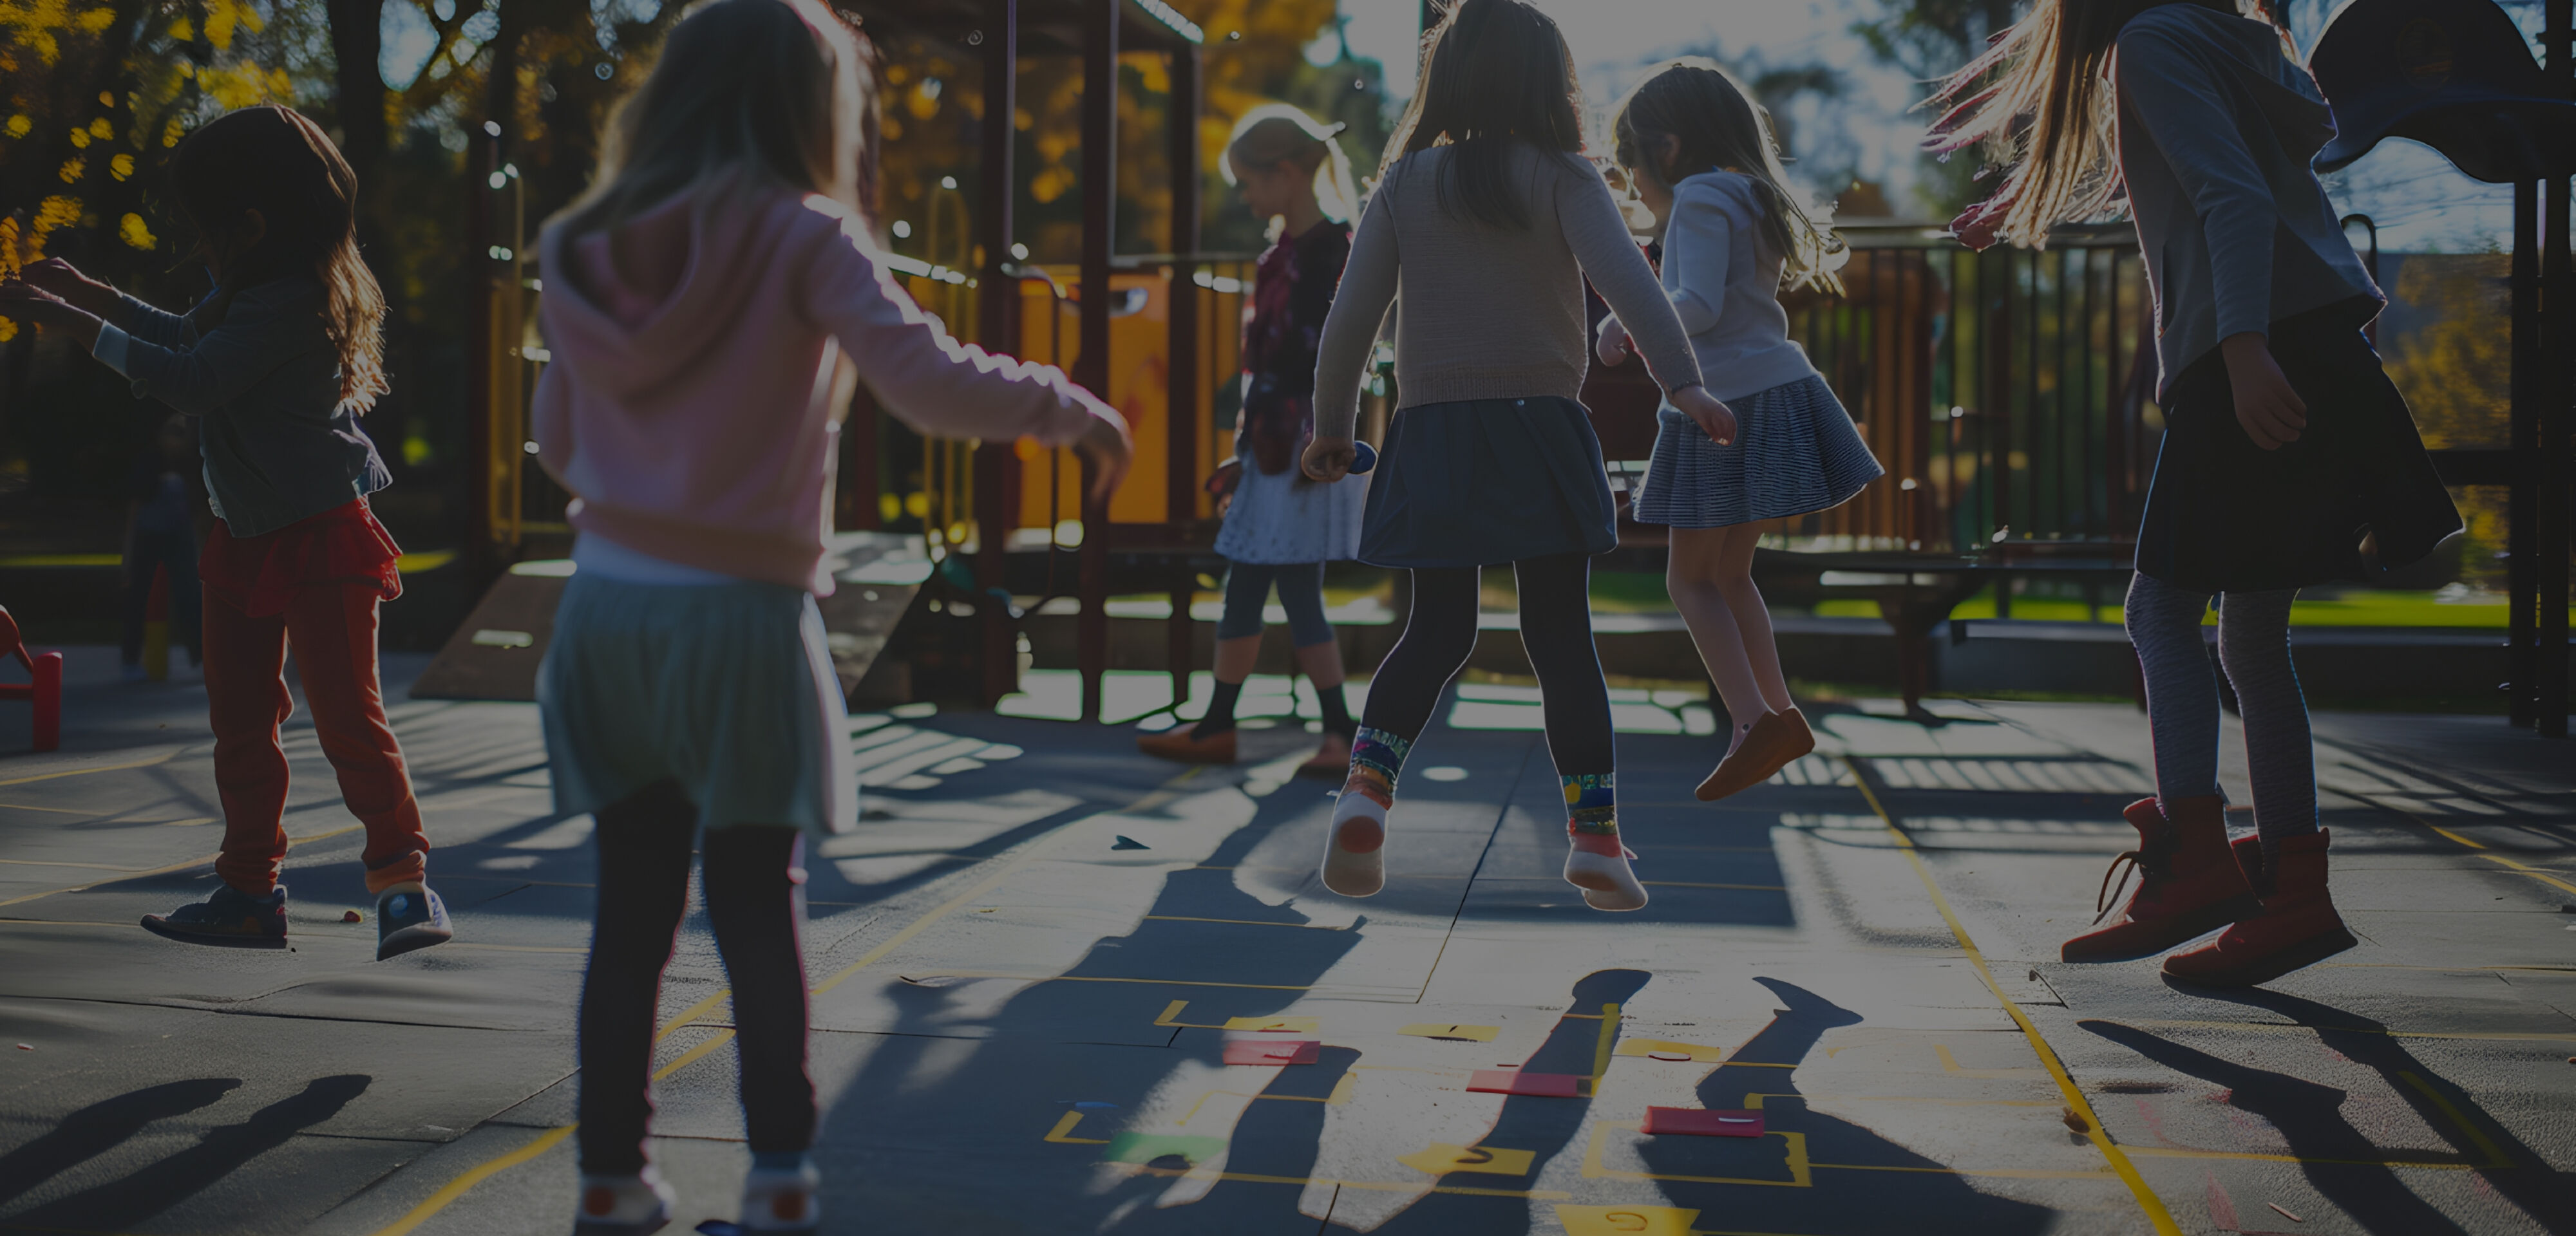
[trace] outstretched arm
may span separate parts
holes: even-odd
[[[1557,209],[1564,238],[1586,276],[1617,316],[1656,380],[1668,393],[1701,384],[1702,374],[1676,311],[1627,229],[1625,220],[1607,187],[1597,176],[1568,174],[1557,178]]]

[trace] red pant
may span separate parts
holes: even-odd
[[[278,732],[294,707],[283,675],[286,650],[291,641],[321,747],[334,768],[347,807],[365,826],[366,885],[371,892],[424,877],[427,844],[401,750],[384,713],[378,674],[376,639],[380,585],[366,580],[294,586],[283,613],[254,617],[208,588],[204,591],[204,673],[215,740],[215,777],[227,824],[216,870],[229,886],[254,897],[272,890],[289,843],[281,822],[290,775]]]

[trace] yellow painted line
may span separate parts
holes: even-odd
[[[811,995],[819,996],[875,962],[956,909],[975,900],[1032,861],[1056,848],[1070,832],[1070,826],[1057,832],[1054,838],[1034,846],[970,889],[936,907],[826,981],[811,988]],[[371,1236],[403,1236],[493,1174],[532,1159],[570,1135],[575,1127],[568,1125],[517,1151],[468,1170],[393,1225],[375,1232]],[[657,1042],[708,1012],[731,993],[727,990],[710,995],[684,1012],[656,1036]],[[655,1074],[656,1081],[705,1056],[734,1034],[728,1030],[697,1046]],[[1187,769],[1124,810],[1134,812],[1167,800],[1164,796],[1205,769],[1201,766]]]
[[[1435,1186],[1427,1188],[1419,1182],[1376,1182],[1209,1171],[1120,1164],[1132,1175],[1229,1182],[1289,1185],[1328,1185],[1361,1190],[1399,1192],[1425,1192],[1477,1196],[1524,1198],[1539,1200],[1571,1200],[1571,1193],[1552,1190],[1513,1190],[1450,1186]]]
[[[2490,847],[2452,830],[2433,823],[2411,811],[2389,805],[2369,797],[2348,794],[2384,811],[2399,815],[2447,839],[2478,853],[2474,855],[2572,894],[2576,894],[2576,886],[2545,871],[2493,852]]]
[[[373,1236],[404,1236],[489,1177],[540,1156],[562,1142],[574,1132],[575,1126],[568,1125],[547,1131],[518,1149],[488,1161],[459,1175],[394,1223],[377,1231]]]
[[[82,816],[94,816],[102,814],[98,812],[73,810],[24,804],[0,803],[0,808]]]
[[[74,554],[37,554],[0,557],[0,568],[96,567],[123,565],[122,554],[104,553]]]
[[[1061,982],[1115,983],[1146,985],[1209,987],[1256,990],[1307,991],[1313,989],[1306,985],[1274,985],[1136,977],[1056,975],[985,971],[939,970],[923,977],[1003,980],[1035,984]],[[847,977],[851,971],[845,971],[832,981]],[[818,987],[815,994],[819,994],[826,988]]]
[[[2426,1097],[2487,1156],[2488,1162],[2485,1166],[2494,1169],[2506,1169],[2513,1166],[2509,1157],[2500,1146],[2463,1114],[2451,1101],[2432,1086],[2420,1075],[2411,1071],[2400,1071],[2399,1078]]]
[[[162,755],[151,759],[126,763],[88,768],[66,770],[0,781],[0,786],[13,786],[69,777],[155,766],[167,762],[176,756],[182,748],[175,747]]]
[[[1855,757],[1844,756],[1860,792],[1908,858],[1933,903],[1978,974],[2006,1013],[2014,1020],[2058,1086],[2068,1108],[2086,1120],[2086,1135],[2128,1188],[2158,1236],[2181,1236],[2181,1229],[2120,1146],[2111,1139],[2100,1118],[2035,1024],[2002,990],[1978,948],[1944,896],[1910,837],[1897,827],[1893,816],[1880,800],[1862,764]]]
[[[652,1080],[657,1081],[663,1080],[721,1047],[735,1037],[735,1030],[725,1029],[713,1034],[705,1041],[692,1048],[652,1075]]]
[[[1606,1075],[1621,1022],[1620,1015],[1621,1006],[1616,1003],[1608,1003],[1603,1006],[1600,1029],[1596,1039],[1596,1052],[1590,1077],[1597,1093],[1599,1079]]]
[[[2441,1170],[2488,1170],[2488,1166],[2463,1160],[2432,1160],[2389,1158],[2359,1159],[2334,1159],[2272,1153],[2213,1151],[2174,1147],[2134,1146],[2129,1151],[2142,1157],[2195,1160],[2233,1160],[2290,1163],[2308,1165],[2395,1167]]]
[[[81,892],[108,884],[175,872],[212,863],[220,855],[208,855],[162,867],[129,872],[93,881],[88,884],[55,889],[0,901],[0,908],[64,894]],[[320,841],[362,830],[363,825],[353,824],[342,828],[299,838],[290,838],[290,846]]]

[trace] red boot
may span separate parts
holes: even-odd
[[[2213,794],[2173,802],[2171,817],[2160,812],[2155,798],[2141,800],[2124,809],[2124,816],[2141,834],[2140,849],[2122,854],[2105,874],[2096,923],[2110,914],[2109,903],[2120,891],[2110,885],[2112,875],[2119,872],[2123,888],[2129,879],[2119,864],[2130,862],[2141,883],[2115,924],[2065,942],[2061,959],[2068,963],[2125,961],[2155,955],[2194,937],[2259,912],[2260,902],[2228,848],[2221,797]]]
[[[2236,858],[2257,889],[2264,889],[2261,914],[2238,921],[2211,944],[2165,958],[2163,973],[2175,980],[2208,986],[2241,987],[2258,985],[2346,950],[2357,944],[2331,903],[2327,881],[2328,831],[2323,829],[2283,840],[2271,881],[2263,880],[2260,839],[2248,836],[2233,843]]]

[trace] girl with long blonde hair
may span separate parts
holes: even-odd
[[[2156,313],[2157,396],[2167,423],[2141,523],[2125,619],[2145,673],[2158,793],[2125,810],[2142,842],[2113,865],[2133,864],[2141,884],[2111,925],[2066,942],[2066,961],[2115,961],[2155,955],[2222,926],[2215,942],[2165,958],[2164,972],[2176,980],[2219,986],[2256,985],[2354,946],[2327,892],[2327,832],[2318,825],[2309,723],[2291,657],[2288,616],[2300,587],[2363,577],[2365,542],[2387,566],[2420,560],[2462,525],[2363,329],[2385,301],[2356,256],[2309,161],[2334,132],[2326,103],[2279,28],[2228,3],[2127,0],[2036,0],[2028,15],[1937,89],[1933,150],[1979,147],[2008,167],[1995,194],[1962,214],[1953,229],[1973,248],[2000,240],[2039,247],[2057,224],[2133,215]],[[2220,703],[2199,630],[2213,599],[2219,604],[2219,654],[2243,716],[2257,835],[2229,840],[2217,776]]]

